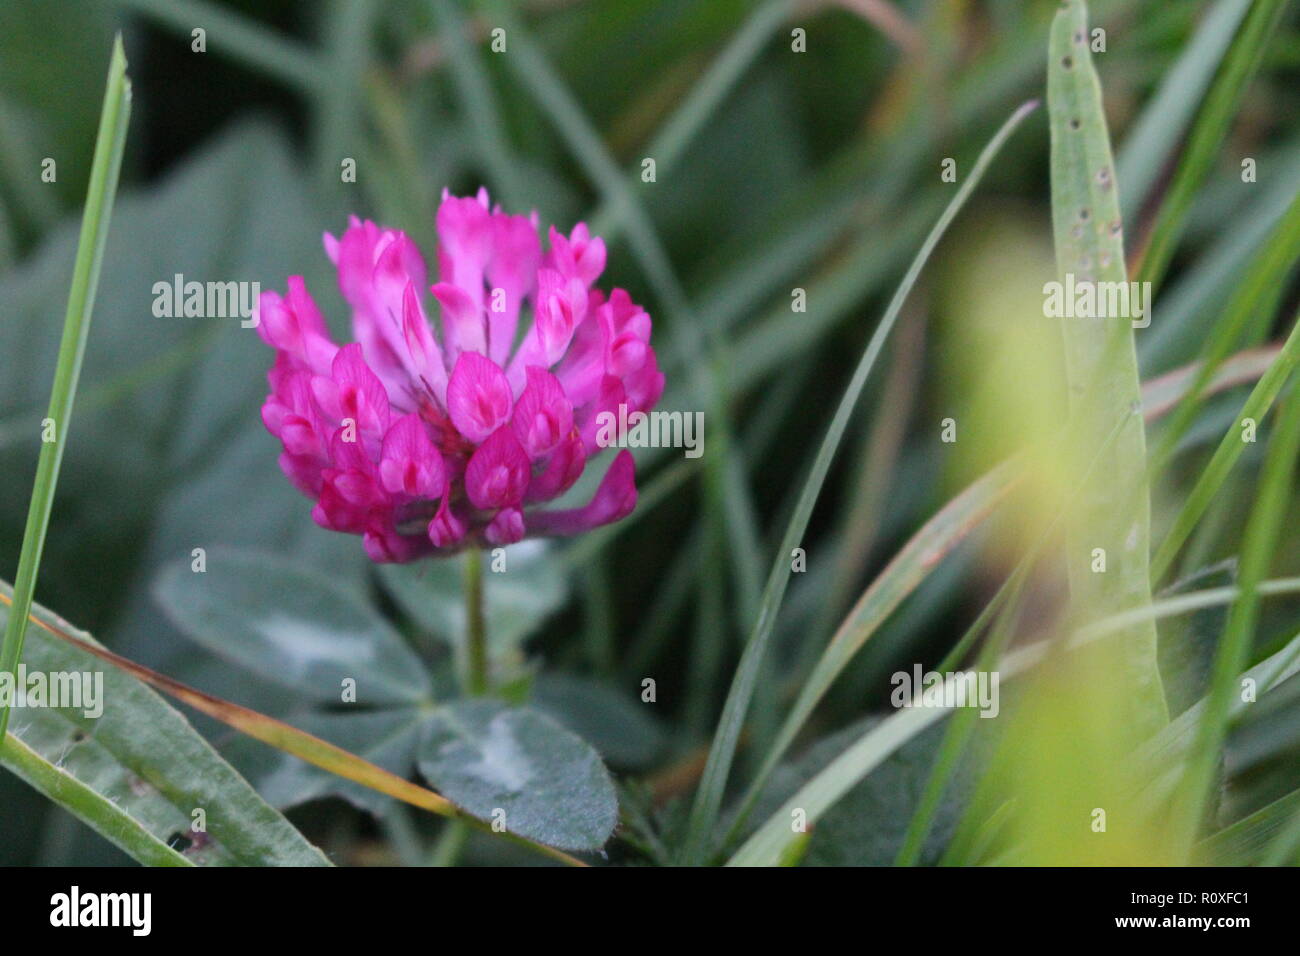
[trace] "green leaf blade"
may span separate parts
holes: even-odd
[[[1145,435],[1141,419],[1130,414],[1141,402],[1133,329],[1144,317],[1131,314],[1101,318],[1066,317],[1061,320],[1065,349],[1075,474],[1084,474],[1095,449],[1102,448],[1116,422],[1131,418],[1102,454],[1068,518],[1067,536],[1069,584],[1075,608],[1095,616],[1151,603],[1148,561],[1150,508],[1146,479]],[[1077,283],[1092,283],[1095,290],[1127,282],[1118,194],[1099,81],[1088,44],[1087,6],[1081,0],[1065,0],[1053,20],[1048,43],[1048,108],[1051,133],[1052,212],[1059,280],[1065,293]],[[1132,725],[1140,735],[1154,732],[1168,721],[1158,667],[1155,626],[1145,621],[1123,638],[1125,679],[1131,683]],[[1108,570],[1100,574],[1092,568],[1097,548],[1105,550]]]

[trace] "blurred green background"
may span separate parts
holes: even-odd
[[[272,289],[300,271],[335,324],[345,319],[319,239],[355,213],[410,231],[431,255],[433,211],[443,188],[466,194],[484,183],[511,212],[537,208],[544,227],[586,220],[611,241],[604,286],[623,285],[649,309],[670,383],[663,407],[697,408],[677,352],[682,342],[725,392],[732,433],[720,474],[654,454],[638,462],[644,504],[625,525],[574,545],[527,635],[526,655],[582,687],[568,694],[602,720],[628,712],[602,749],[617,769],[649,779],[660,805],[681,789],[711,732],[767,567],[824,426],[896,281],[955,187],[939,177],[945,157],[966,171],[988,136],[1023,99],[1042,95],[1046,31],[1055,3],[1012,0],[766,3],[707,0],[525,0],[504,54],[487,48],[495,16],[474,5],[431,2],[212,2],[47,0],[0,4],[0,577],[12,579],[21,540],[112,36],[123,31],[135,91],[131,128],[73,426],[36,598],[122,653],[217,694],[275,714],[293,714],[297,701],[189,643],[163,616],[151,593],[160,566],[224,544],[261,549],[317,567],[404,620],[354,538],[321,532],[275,465],[277,448],[257,418],[271,353],[233,320],[154,318],[152,283],[173,277],[257,281]],[[810,574],[797,575],[778,629],[778,655],[765,674],[754,731],[760,738],[839,619],[897,546],[945,500],[1018,444],[997,410],[1029,392],[1002,344],[1041,318],[1041,283],[1052,276],[1045,118],[1039,113],[1010,141],[926,274],[848,435],[806,541]],[[1144,379],[1190,360],[1239,272],[1300,186],[1300,41],[1293,7],[1223,147],[1140,350]],[[815,735],[831,734],[885,707],[892,670],[943,656],[1006,567],[979,535],[944,563],[868,645],[817,716]],[[1122,147],[1213,3],[1114,0],[1091,4],[1107,45],[1098,60],[1120,172],[1156,185],[1170,168]],[[0,863],[120,863],[122,855],[5,773],[0,779]],[[390,861],[401,835],[334,800],[319,800],[290,815],[342,862]],[[852,804],[818,830],[814,862],[868,862],[880,834],[864,830],[862,802],[898,801],[903,821],[925,766],[894,788],[860,787]],[[1179,458],[1190,477],[1241,399],[1237,392],[1216,400]],[[1200,566],[1231,555],[1244,498],[1214,513],[1216,531],[1197,540]],[[1294,312],[1295,287],[1278,289],[1275,314],[1260,317],[1260,338]],[[1148,209],[1134,190],[1123,192],[1129,238],[1141,236]],[[632,716],[642,676],[658,680],[655,718]],[[1295,620],[1296,602],[1269,603],[1264,638]],[[938,443],[939,420],[961,412],[962,439],[954,449]],[[1240,158],[1257,158],[1259,182],[1242,184]],[[356,159],[357,182],[340,183],[339,162]],[[1290,535],[1281,558],[1294,572],[1300,551]],[[807,290],[808,312],[791,312],[792,289]],[[657,160],[656,182],[637,177],[645,156]],[[39,177],[46,156],[57,160],[57,182]],[[193,52],[191,29],[205,29],[207,52]],[[510,851],[475,843],[473,860]],[[794,29],[806,30],[806,53],[791,50]],[[1181,486],[1178,466],[1155,511]],[[197,720],[224,747],[229,732]],[[1044,369],[1057,360],[1044,339]]]

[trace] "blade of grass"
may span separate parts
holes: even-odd
[[[917,171],[926,168],[951,130],[969,130],[1017,99],[1023,89],[1040,82],[1041,67],[1035,58],[1023,56],[1023,51],[1038,44],[1044,24],[1036,14],[1021,19],[1015,30],[994,33],[992,47],[949,80],[954,99],[943,123],[935,122],[933,116],[911,116],[892,126],[885,135],[870,126],[807,179],[795,184],[757,225],[722,240],[702,271],[716,276],[698,298],[701,313],[725,327],[780,290],[789,290],[795,276],[804,276],[818,256],[830,250],[856,215],[863,219],[857,228],[877,245],[899,242],[897,223],[917,213]],[[1132,1],[1094,3],[1094,9],[1117,18],[1133,9]],[[918,111],[929,107],[923,95],[910,98]],[[904,248],[914,247],[911,239],[900,241]],[[928,224],[934,217],[927,212],[921,219]],[[959,156],[959,169],[969,165]]]
[[[705,739],[714,716],[718,686],[723,678],[725,657],[729,649],[731,632],[727,625],[724,610],[724,582],[720,580],[719,566],[724,562],[724,532],[719,514],[706,514],[702,520],[702,542],[696,556],[695,579],[698,601],[691,624],[692,636],[686,682],[685,724],[698,739]]]
[[[13,675],[20,659],[59,472],[70,429],[72,411],[86,343],[120,169],[130,111],[131,87],[126,75],[126,61],[120,35],[115,39],[109,69],[62,335],[47,417],[54,430],[53,441],[42,442],[15,582],[15,613],[9,616],[0,653],[0,671]],[[9,717],[8,702],[0,704],[0,740],[4,740]]]
[[[1252,320],[1256,320],[1262,311],[1263,304],[1273,297],[1285,282],[1287,274],[1300,256],[1300,194],[1298,194],[1264,247],[1254,259],[1202,349],[1195,381],[1181,402],[1151,455],[1149,479],[1153,482],[1172,457],[1179,442],[1190,426],[1202,403],[1204,386],[1213,376],[1220,364],[1241,341]]]
[[[1058,278],[1065,287],[1078,282],[1126,283],[1120,214],[1101,89],[1088,42],[1088,10],[1083,0],[1063,0],[1050,28],[1047,56],[1048,108],[1050,122],[1052,211]],[[1150,512],[1144,430],[1137,416],[1127,416],[1128,426],[1112,445],[1067,520],[1067,570],[1074,613],[1098,616],[1151,602],[1148,568]],[[1131,315],[1097,319],[1068,317],[1061,320],[1068,385],[1073,451],[1066,454],[1075,473],[1081,475],[1116,421],[1125,420],[1126,408],[1137,407],[1141,396]],[[1129,688],[1129,719],[1139,733],[1154,733],[1169,720],[1157,660],[1155,627],[1137,624],[1124,641],[1124,673],[1114,675]],[[1110,556],[1106,573],[1096,573],[1091,565],[1097,547]]]
[[[1297,859],[1297,852],[1300,848],[1300,813],[1292,806],[1287,808],[1291,813],[1290,819],[1283,825],[1260,862],[1264,866],[1274,867],[1294,864]]]
[[[794,359],[810,353],[847,316],[856,314],[865,296],[873,292],[909,260],[908,251],[924,240],[929,228],[943,208],[945,196],[935,195],[922,197],[890,224],[888,237],[884,242],[878,232],[867,230],[845,253],[844,260],[811,281],[795,283],[806,288],[809,307],[807,313],[792,313],[788,295],[737,337],[730,380],[737,392],[753,386],[765,376],[785,369]],[[725,316],[711,314],[716,322]]]
[[[325,50],[322,57],[329,65],[326,82],[316,98],[312,126],[312,145],[315,166],[322,188],[343,192],[339,163],[348,155],[365,163],[367,146],[361,135],[361,106],[364,95],[363,81],[370,49],[370,35],[377,11],[374,0],[334,0],[326,6],[323,18]]]
[[[669,629],[678,616],[695,579],[699,555],[705,546],[705,525],[697,522],[686,538],[679,554],[662,585],[655,590],[657,597],[625,655],[625,673],[639,680],[650,666],[652,656],[669,640]],[[755,410],[747,416],[747,430],[743,437],[744,452],[750,457],[762,457],[775,439],[785,414],[815,368],[810,362],[796,367],[793,373],[782,377],[763,395]],[[688,461],[684,461],[673,467],[683,467]]]
[[[915,866],[919,860],[947,785],[957,768],[964,749],[975,729],[979,711],[973,708],[963,708],[949,722],[917,808],[904,835],[903,843],[895,860],[895,866]],[[1023,587],[1032,564],[1032,555],[1026,555],[1011,577],[999,591],[986,610],[991,611],[996,606],[996,620],[975,665],[975,673],[988,672],[1003,655],[1014,633],[1013,623],[1020,609]],[[985,614],[981,614],[961,643],[973,643]],[[938,673],[946,673],[941,664]]]
[[[1150,814],[1154,825],[1159,826],[1167,813],[1167,799],[1176,787],[1186,752],[1190,749],[1206,700],[1202,698],[1165,727],[1158,735],[1141,746],[1133,759],[1134,765],[1143,767],[1143,776],[1133,784],[1141,789],[1134,795]],[[1138,617],[1157,620],[1230,604],[1241,595],[1235,585],[1185,593],[1157,601],[1150,607],[1124,613],[1085,629],[1075,639],[1084,643],[1097,637],[1105,637],[1115,626],[1123,626]],[[978,817],[978,797],[968,805],[967,812],[940,865],[979,865],[986,850],[975,846],[981,834],[991,838],[1002,825],[995,818],[1014,803],[1009,800],[985,820]],[[1300,671],[1300,637],[1295,637],[1280,649],[1241,674],[1241,680],[1248,678],[1258,687],[1261,697]],[[1257,590],[1260,595],[1288,595],[1300,593],[1300,578],[1288,578],[1262,582]],[[1235,699],[1230,717],[1234,723],[1251,705]]]
[[[1259,380],[1276,360],[1282,349],[1281,343],[1241,351],[1224,361],[1207,387],[1207,395]],[[1197,378],[1200,366],[1198,361],[1149,380],[1143,384],[1143,400],[1144,414],[1148,422],[1161,418],[1177,405],[1192,386],[1192,382]]]
[[[1178,788],[1189,753],[1193,748],[1209,698],[1201,698],[1153,738],[1142,745],[1132,759],[1143,771],[1142,776],[1131,783],[1131,797],[1153,826],[1162,828],[1169,815],[1169,800]],[[1243,595],[1240,588],[1233,586],[1186,593],[1156,602],[1152,608],[1122,614],[1076,634],[1076,641],[1084,643],[1105,636],[1135,616],[1146,616],[1156,619],[1185,614],[1211,607],[1231,605]],[[1237,684],[1249,679],[1257,689],[1258,701],[1300,672],[1300,635],[1235,677]],[[1261,596],[1300,594],[1300,578],[1284,578],[1260,582],[1256,592]],[[1255,705],[1232,695],[1227,720],[1231,728]],[[966,865],[978,861],[969,856],[952,853],[955,865]],[[1198,858],[1206,840],[1197,845]],[[977,823],[968,819],[963,825]]]
[[[1196,850],[1198,863],[1219,866],[1280,865],[1285,861],[1277,859],[1276,851],[1288,837],[1288,829],[1295,829],[1295,820],[1300,820],[1300,790],[1295,790],[1198,843]],[[1292,863],[1297,862],[1292,853]]]
[[[638,684],[650,670],[656,657],[669,648],[672,641],[683,636],[673,626],[679,618],[690,594],[695,590],[697,571],[705,543],[704,527],[697,522],[675,551],[673,562],[667,573],[654,588],[655,600],[646,608],[640,627],[624,649],[622,671],[624,678]]]
[[[814,620],[811,635],[818,640],[822,634],[831,634],[848,607],[855,587],[864,574],[880,524],[880,519],[896,470],[908,423],[920,394],[918,383],[924,361],[925,326],[923,313],[918,313],[916,321],[903,323],[891,354],[889,372],[883,385],[875,414],[863,435],[854,477],[837,526],[845,529],[835,556],[833,574],[820,611]],[[810,640],[805,646],[815,654],[816,644]]]
[[[1151,282],[1151,289],[1158,289],[1172,258],[1195,195],[1210,170],[1234,119],[1242,96],[1258,68],[1264,47],[1277,30],[1287,0],[1255,0],[1235,36],[1200,107],[1173,179],[1162,201],[1136,272],[1136,282]]]
[[[866,591],[822,655],[818,680],[803,692],[795,715],[788,719],[781,750],[790,744],[817,702],[864,643],[916,587],[969,533],[978,528],[1019,479],[1020,462],[1013,459],[987,473],[942,507],[905,545]],[[1258,379],[1272,366],[1282,347],[1278,345],[1244,351],[1225,361],[1206,388],[1210,395]],[[1198,366],[1194,364],[1174,370],[1143,385],[1143,414],[1147,422],[1155,421],[1175,407],[1196,375]],[[636,641],[630,674],[643,674],[652,648],[673,621],[659,606]],[[563,553],[573,566],[581,567],[630,526],[627,521],[591,533]],[[694,462],[682,460],[653,480],[641,499],[638,510],[651,508],[693,474]],[[688,557],[674,569],[672,592],[676,597],[665,601],[678,606],[691,582],[692,557],[701,545],[698,527],[683,551]],[[959,644],[948,656],[944,671],[959,661],[966,649]],[[765,436],[751,448],[757,454],[769,437]]]
[[[833,458],[856,403],[906,299],[933,250],[978,183],[990,162],[1010,135],[1037,105],[1036,100],[1020,106],[996,133],[919,250],[876,329],[843,396],[820,447],[764,588],[761,606],[729,692],[690,817],[684,859],[699,863],[708,851],[707,843],[717,820],[736,747],[791,572],[790,553],[799,546]]]
[[[1208,699],[1203,697],[1184,711],[1159,734],[1140,748],[1136,758],[1137,763],[1146,768],[1146,779],[1142,784],[1141,798],[1153,814],[1167,815],[1168,802],[1177,789],[1188,754],[1194,745]],[[1253,681],[1261,697],[1279,686],[1300,671],[1300,635],[1239,675]],[[1212,607],[1229,605],[1240,597],[1241,589],[1233,585],[1182,594],[1157,602],[1161,615],[1181,615]],[[1300,578],[1283,578],[1261,582],[1256,590],[1260,596],[1296,594],[1300,587]],[[1229,717],[1232,722],[1242,717],[1253,704],[1233,696]]]
[[[1247,446],[1237,430],[1244,419],[1262,420],[1300,360],[1300,313],[1291,332],[1273,362],[1252,390],[1230,430],[1225,434],[1214,454],[1184,501],[1152,561],[1151,581],[1158,584],[1170,569],[1177,554]]]
[[[643,156],[655,158],[657,174],[662,175],[672,169],[695,137],[704,127],[791,11],[793,4],[790,0],[768,0],[750,15],[720,54],[713,60],[708,72],[691,86],[691,91],[646,147]],[[592,232],[612,242],[621,229],[621,219],[609,199],[605,199],[590,218]],[[639,162],[635,173],[626,174],[630,181],[640,174]]]
[[[1195,357],[1198,347],[1208,338],[1213,322],[1219,317],[1240,280],[1273,233],[1300,187],[1300,136],[1290,141],[1275,173],[1267,182],[1247,190],[1242,183],[1237,186],[1231,211],[1220,213],[1219,225],[1206,239],[1206,244],[1159,293],[1157,319],[1140,336],[1139,351],[1142,366],[1152,372],[1188,362]]]
[[[603,563],[593,562],[584,572],[583,587],[585,594],[583,629],[586,662],[596,673],[611,678],[615,669],[616,648],[614,644],[615,628],[615,609],[608,565]]]
[[[1300,453],[1300,394],[1292,394],[1282,403],[1266,455],[1254,505],[1245,530],[1238,567],[1239,598],[1231,607],[1223,636],[1219,639],[1206,706],[1199,725],[1197,738],[1174,806],[1173,825],[1176,849],[1187,857],[1204,821],[1221,749],[1225,741],[1237,676],[1246,664],[1258,616],[1259,584],[1265,577],[1273,558],[1291,495],[1297,458]]]
[[[1183,130],[1192,117],[1252,0],[1219,0],[1200,25],[1195,36],[1161,80],[1158,90],[1147,102],[1126,136],[1117,158],[1117,176],[1123,219],[1135,222],[1144,201],[1156,184],[1163,165],[1182,137]]]

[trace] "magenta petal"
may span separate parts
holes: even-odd
[[[531,479],[524,502],[531,504],[549,501],[566,492],[580,477],[585,467],[586,452],[581,439],[576,432],[572,432],[551,454],[543,471]]]
[[[353,422],[360,433],[381,436],[387,428],[390,414],[390,405],[387,393],[381,381],[368,366],[362,356],[361,346],[355,342],[340,349],[334,361],[329,380],[319,375],[312,380],[313,395],[327,416],[340,423]]]
[[[323,316],[306,287],[304,278],[298,275],[288,277],[286,303],[295,318],[299,334],[311,334],[328,337],[328,332]]]
[[[460,433],[472,442],[481,442],[510,419],[512,404],[512,394],[504,372],[487,357],[477,352],[462,352],[458,359],[449,381],[447,391],[448,413],[453,424]]]
[[[566,279],[552,270],[540,270],[538,280],[538,298],[534,329],[543,364],[548,367],[558,362],[568,348],[577,327],[586,318],[588,294],[586,287],[579,278]]]
[[[372,480],[360,472],[328,469],[323,473],[323,481],[318,502],[313,512],[313,519],[323,527],[334,530],[361,534],[371,525],[375,508],[382,505],[382,494]]]
[[[500,546],[516,543],[524,537],[525,531],[525,525],[522,512],[517,508],[502,508],[484,530],[484,536],[488,543]]]
[[[278,457],[278,463],[282,471],[294,486],[309,498],[315,499],[319,497],[323,484],[322,465],[319,458],[298,456],[285,452]]]
[[[530,458],[536,460],[551,451],[573,429],[573,409],[558,379],[541,367],[531,366],[526,369],[528,384],[517,400],[511,421],[514,432]]]
[[[654,349],[647,346],[645,360],[637,371],[624,377],[623,382],[630,410],[648,411],[658,402],[664,389],[665,379],[658,367]]]
[[[528,513],[528,526],[535,534],[572,535],[606,524],[621,520],[634,510],[638,498],[635,483],[635,465],[631,453],[624,449],[615,457],[590,503],[582,508],[563,511],[537,511]]]
[[[589,286],[596,280],[604,269],[606,261],[606,251],[604,241],[598,237],[590,239],[587,224],[579,222],[573,229],[570,237],[565,237],[552,226],[549,231],[551,250],[550,260],[551,266],[567,278],[576,277]]]
[[[534,217],[493,212],[492,217],[492,254],[486,270],[486,278],[493,291],[487,304],[488,345],[487,354],[503,368],[507,365],[514,344],[520,310],[524,300],[535,290],[537,270],[541,260],[541,246]]]
[[[447,374],[440,348],[433,336],[431,327],[420,301],[418,290],[414,283],[408,283],[403,294],[402,315],[403,336],[409,358],[409,368],[414,378],[410,387],[417,392],[431,390],[436,400],[445,407],[446,398]]]
[[[332,244],[340,292],[352,308],[352,326],[355,338],[362,345],[368,364],[389,389],[391,398],[399,402],[404,401],[411,371],[405,359],[402,324],[403,289],[410,284],[422,289],[427,281],[427,269],[418,248],[405,234],[397,230],[381,228],[372,222],[361,222],[353,218],[341,238]]]
[[[442,324],[449,360],[454,360],[460,353],[468,351],[486,352],[487,344],[482,304],[461,286],[446,282],[439,282],[430,288],[442,308]]]
[[[403,535],[392,530],[372,528],[364,532],[363,543],[368,556],[376,563],[405,563],[427,554],[432,550],[430,541],[422,536]]]
[[[427,526],[427,537],[436,548],[449,548],[459,543],[466,535],[466,526],[453,512],[449,504],[450,494],[445,489],[439,508]]]
[[[382,486],[390,493],[430,499],[439,497],[446,482],[445,468],[441,456],[427,434],[424,424],[417,414],[411,413],[400,418],[389,429],[383,440],[379,473]]]
[[[529,481],[529,458],[508,426],[502,426],[490,435],[474,453],[466,466],[465,477],[466,493],[475,508],[486,509],[500,508],[520,503]]]
[[[326,445],[325,425],[321,422],[312,397],[310,372],[295,368],[282,374],[272,374],[273,392],[267,398],[262,409],[263,421],[268,430],[282,441],[286,450],[295,455],[312,455],[324,457]]]
[[[599,393],[595,401],[584,408],[578,425],[588,456],[599,454],[603,449],[597,440],[601,429],[602,415],[613,415],[616,422],[619,418],[621,405],[628,404],[623,382],[616,377],[607,375],[603,377]]]
[[[308,292],[301,276],[291,276],[288,281],[289,293],[285,298],[273,291],[265,291],[259,296],[257,332],[262,339],[288,357],[299,367],[304,367],[319,374],[327,373],[338,347],[331,341],[321,313]]]
[[[490,255],[492,239],[492,226],[486,190],[481,190],[475,197],[454,197],[445,192],[436,215],[436,224],[441,253],[451,261],[453,275],[449,277],[451,282],[465,286],[465,280],[484,269]]]

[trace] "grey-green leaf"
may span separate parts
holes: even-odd
[[[508,831],[564,849],[595,850],[603,846],[617,824],[618,806],[612,781],[594,748],[537,710],[511,708],[492,700],[461,701],[437,711],[426,725],[420,746],[419,768],[430,784],[459,806],[489,821],[501,820]]]
[[[268,679],[300,691],[316,701],[342,703],[345,681],[355,679],[356,704],[367,705],[420,701],[429,698],[430,684],[425,667],[385,620],[346,589],[334,585],[324,575],[272,556],[222,547],[206,553],[206,571],[195,572],[188,557],[163,568],[155,582],[154,594],[176,626],[200,645]]]
[[[548,714],[593,745],[606,761],[618,767],[639,769],[651,765],[662,751],[666,740],[665,730],[653,712],[653,705],[641,702],[630,689],[625,692],[611,684],[569,674],[545,673],[537,676],[532,683],[530,702],[535,708]]]

